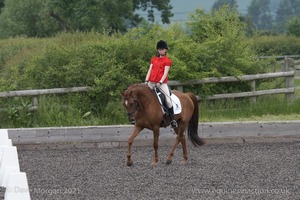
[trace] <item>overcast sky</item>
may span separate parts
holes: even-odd
[[[183,23],[187,21],[188,19],[189,14],[193,13],[197,9],[203,9],[208,12],[211,8],[213,5],[215,1],[213,0],[170,0],[170,2],[173,7],[172,12],[175,16],[170,19],[172,23],[173,22],[178,22]],[[251,0],[237,0],[237,1],[239,5],[239,9],[242,14],[246,12]],[[155,13],[155,22],[160,23],[161,23],[160,17],[160,13],[156,12]],[[137,12],[143,17],[147,18],[147,13],[145,12]]]

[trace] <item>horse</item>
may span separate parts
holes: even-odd
[[[153,144],[154,152],[154,158],[152,163],[153,167],[157,165],[159,159],[158,154],[158,149],[159,131],[162,126],[162,122],[164,119],[164,114],[157,96],[153,90],[149,88],[146,84],[142,83],[138,84],[133,84],[127,87],[125,91],[121,92],[122,98],[122,103],[127,112],[128,120],[134,123],[134,128],[128,141],[127,166],[133,166],[132,155],[132,145],[135,138],[142,130],[146,128],[153,131],[153,135],[154,139]],[[188,138],[194,146],[200,146],[205,144],[205,141],[198,136],[198,132],[199,110],[197,97],[192,93],[184,93],[176,90],[172,90],[172,93],[178,97],[181,103],[182,110],[179,114],[175,114],[174,117],[178,124],[178,127],[173,129],[177,135],[175,142],[170,152],[167,157],[166,163],[167,165],[171,164],[173,155],[178,144],[181,143],[183,152],[183,159],[181,163],[186,164],[188,159],[187,152],[187,148],[185,136],[184,134],[187,128]],[[166,125],[170,126],[170,120],[167,116]]]

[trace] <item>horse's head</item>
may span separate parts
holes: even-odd
[[[134,97],[132,89],[127,89],[126,91],[122,92],[121,93],[122,97],[122,101],[123,105],[127,111],[128,119],[131,124],[133,124],[135,123],[134,116],[135,112],[139,110],[139,105],[138,100]]]

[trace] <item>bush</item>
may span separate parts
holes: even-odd
[[[245,35],[243,27],[236,14],[224,8],[214,13],[207,14],[198,11],[189,25],[191,30],[187,31],[178,24],[166,28],[156,25],[146,25],[130,30],[125,34],[116,33],[112,34],[91,32],[85,33],[78,32],[73,34],[63,33],[51,38],[40,39],[18,38],[0,41],[0,56],[4,52],[0,62],[1,76],[0,74],[1,91],[13,90],[36,89],[90,86],[91,90],[85,95],[59,96],[50,98],[51,105],[42,106],[42,110],[35,113],[35,119],[26,126],[42,126],[53,125],[60,126],[90,124],[105,124],[126,122],[126,116],[122,111],[120,91],[124,90],[130,84],[144,81],[151,57],[156,55],[156,42],[161,39],[166,40],[169,46],[168,54],[173,62],[170,74],[170,80],[185,80],[216,76],[236,76],[244,74],[255,74],[263,71],[264,62],[257,59],[255,46]],[[204,95],[215,93],[248,90],[249,86],[245,84],[234,84],[218,85],[212,84],[207,86],[189,87],[185,90]],[[67,111],[58,104],[67,105],[71,108]],[[14,126],[22,126],[16,122]],[[7,47],[6,51],[1,47]]]
[[[292,18],[288,20],[287,25],[287,27],[288,35],[292,35],[298,37],[300,37],[300,18],[299,16],[296,16],[292,17]]]
[[[261,37],[255,37],[253,40],[254,44],[258,47],[258,54],[261,55],[267,56],[294,55],[300,55],[300,39],[299,37],[291,36],[263,36]]]

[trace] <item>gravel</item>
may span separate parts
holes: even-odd
[[[241,144],[211,144],[196,148],[189,144],[188,150],[189,154],[189,161],[187,165],[180,165],[182,153],[181,148],[176,149],[172,165],[165,165],[165,159],[170,149],[169,146],[159,146],[160,163],[154,168],[151,164],[154,152],[152,147],[133,147],[133,155],[134,167],[126,167],[126,160],[127,148],[95,149],[97,148],[54,150],[18,150],[21,171],[26,172],[32,200],[70,200],[77,200],[136,199],[203,199],[207,200],[230,199],[300,199],[300,143],[293,143],[263,143]],[[0,191],[0,196],[3,196],[3,187]]]
[[[4,187],[0,187],[0,199],[4,199],[5,188]]]

